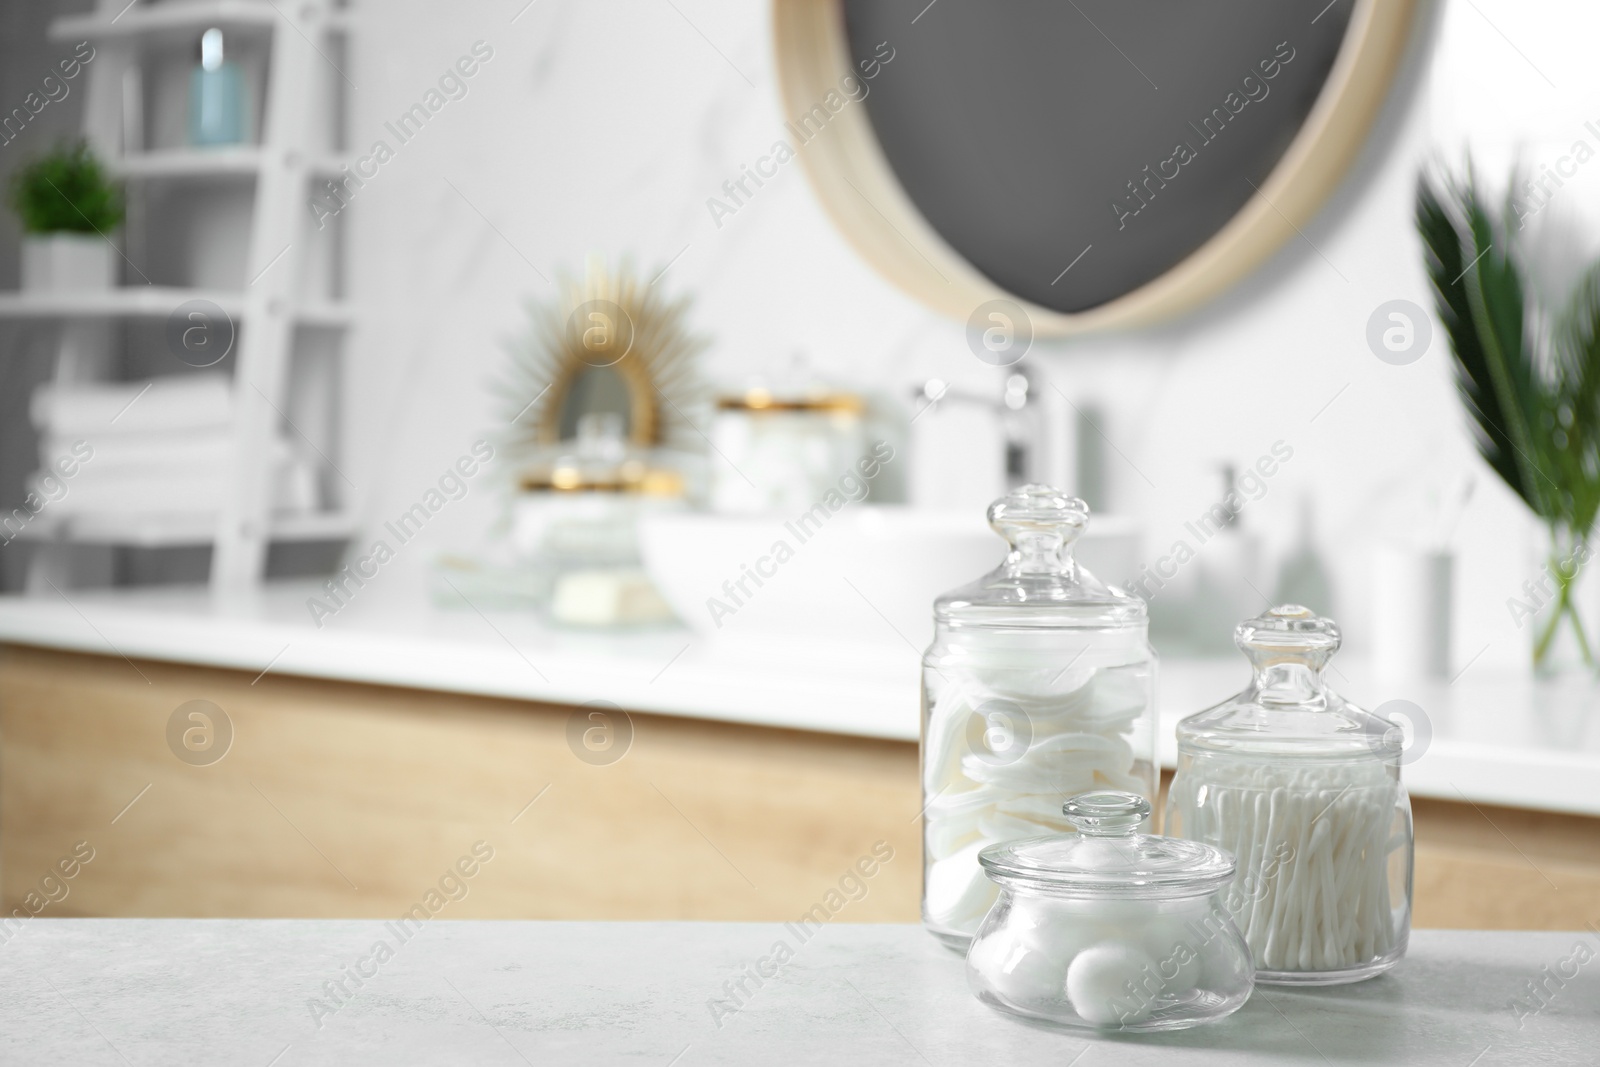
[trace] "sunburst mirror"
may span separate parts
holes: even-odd
[[[525,456],[553,448],[580,436],[580,425],[588,419],[605,419],[634,450],[691,448],[699,438],[691,420],[694,406],[704,403],[694,361],[706,342],[687,327],[688,298],[668,299],[655,284],[639,280],[627,263],[614,270],[592,257],[582,278],[561,275],[555,299],[529,302],[529,331],[509,345],[510,373],[497,385],[515,449]]]

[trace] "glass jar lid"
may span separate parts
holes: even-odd
[[[1149,801],[1137,794],[1107,790],[1082,793],[1063,804],[1063,814],[1080,832],[1034,837],[992,845],[980,851],[979,861],[993,881],[1068,895],[1131,898],[1164,898],[1191,896],[1215,891],[1231,881],[1237,864],[1228,852],[1200,842],[1136,832],[1152,810]]]
[[[1248,687],[1230,699],[1180,721],[1177,732],[1182,749],[1258,755],[1340,759],[1398,759],[1403,747],[1403,733],[1397,724],[1345,700],[1326,683],[1323,672],[1342,641],[1338,625],[1302,606],[1283,604],[1238,625],[1234,641],[1251,663],[1254,678]]]
[[[934,601],[935,618],[940,624],[1013,627],[1071,628],[1111,628],[1145,626],[1147,609],[1142,599],[1104,584],[1074,560],[1072,545],[1088,526],[1091,511],[1085,502],[1047,485],[1032,484],[1017,488],[993,503],[987,512],[990,525],[1009,545],[1008,555],[998,568],[969,584],[945,594]]]

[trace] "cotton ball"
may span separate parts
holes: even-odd
[[[1024,940],[1030,947],[1059,962],[1060,966],[1055,981],[1055,992],[1060,994],[1067,967],[1074,958],[1087,949],[1107,941],[1104,932],[1096,927],[1083,924],[1053,922],[1042,924],[1024,933]]]
[[[1091,928],[1099,932],[1099,940],[1136,940],[1153,919],[1153,909],[1148,902],[1136,900],[1092,899],[1065,899],[1054,902],[1056,913],[1061,916],[1061,921],[1077,926]]]
[[[1065,956],[1038,942],[1036,930],[1009,924],[980,937],[972,946],[968,958],[969,972],[976,975],[981,984],[1009,1003],[1038,1005],[1041,1001],[1058,1001],[1061,996],[1066,969]]]
[[[1126,987],[1130,983],[1137,985],[1147,972],[1154,973],[1155,961],[1144,951],[1131,945],[1103,941],[1079,953],[1068,966],[1065,988],[1072,1007],[1083,1020],[1097,1026],[1112,1026],[1138,1022],[1147,1017],[1154,1005],[1151,997],[1130,993]]]
[[[1146,949],[1156,962],[1155,973],[1162,984],[1162,991],[1165,996],[1176,997],[1191,992],[1200,982],[1202,968],[1201,947],[1195,943],[1195,938],[1180,917],[1164,915],[1151,920],[1142,940]]]
[[[1081,835],[1072,856],[1074,866],[1084,870],[1119,872],[1126,869],[1130,861],[1129,846],[1126,839]],[[1118,911],[1148,914],[1153,910],[1150,904],[1139,901],[1097,900],[1089,901],[1097,912],[1110,916],[1114,912]]]

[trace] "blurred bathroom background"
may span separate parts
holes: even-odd
[[[284,676],[723,720],[894,742],[900,797],[914,797],[915,677],[932,598],[999,560],[983,509],[1024,478],[1082,495],[1095,512],[1081,555],[1100,576],[1149,599],[1169,720],[1243,685],[1231,627],[1273,603],[1300,602],[1340,622],[1356,699],[1419,699],[1471,768],[1473,800],[1591,816],[1600,810],[1528,763],[1512,774],[1490,759],[1500,691],[1529,713],[1510,731],[1548,762],[1597,745],[1584,696],[1547,720],[1530,688],[1532,629],[1514,608],[1548,561],[1547,531],[1479,456],[1413,222],[1418,171],[1474,163],[1497,200],[1513,167],[1563,175],[1530,227],[1530,246],[1556,267],[1600,254],[1600,164],[1572,163],[1575,141],[1600,145],[1599,9],[1572,0],[1423,2],[1373,126],[1328,200],[1267,262],[1200,308],[1137,330],[1035,338],[1021,361],[1000,367],[978,356],[968,326],[930,311],[875,271],[833,223],[799,160],[771,158],[792,135],[779,85],[771,5],[730,0],[486,0],[285,5],[199,0],[34,3],[0,1],[0,186],[11,193],[32,164],[88,135],[124,203],[111,243],[84,228],[46,254],[13,208],[0,211],[0,643],[114,659],[117,699],[145,700],[121,658],[233,669],[251,701]],[[843,499],[813,551],[772,559],[773,531],[832,493]],[[1372,340],[1399,301],[1420,310],[1415,358],[1386,360]],[[122,803],[147,779],[129,769],[95,803]],[[64,455],[88,424],[104,427],[88,463]],[[1600,620],[1600,586],[1584,572],[1578,610]],[[205,910],[175,885],[154,913]],[[1439,770],[1426,788],[1453,803],[1460,772]]]
[[[344,351],[339,393],[339,459],[366,541],[414,501],[421,487],[503,417],[489,382],[504,369],[506,339],[525,331],[524,301],[553,298],[556,270],[581,271],[587,255],[627,256],[675,293],[693,296],[692,325],[710,339],[703,371],[724,392],[782,373],[799,356],[830,386],[870,399],[906,459],[878,489],[878,499],[976,514],[1005,486],[1007,369],[974,360],[961,327],[920,308],[865,266],[824,216],[797,165],[784,168],[731,216],[708,211],[707,202],[783,134],[764,5],[694,4],[693,25],[670,5],[487,4],[423,6],[367,19],[351,46],[347,141],[362,149],[481,39],[494,52],[454,99],[362,187],[342,222],[343,277],[359,319]],[[1436,33],[1419,34],[1394,91],[1349,177],[1301,238],[1211,306],[1151,331],[1035,342],[1025,366],[1042,420],[1036,469],[1103,512],[1133,520],[1152,565],[1225,493],[1227,468],[1246,472],[1281,441],[1293,454],[1270,478],[1246,477],[1232,546],[1208,552],[1153,598],[1162,626],[1187,631],[1161,603],[1189,595],[1205,570],[1240,570],[1265,599],[1326,589],[1321,609],[1345,620],[1349,649],[1370,652],[1374,554],[1381,544],[1443,538],[1457,561],[1453,661],[1520,666],[1527,652],[1505,609],[1538,552],[1538,526],[1477,460],[1440,335],[1418,363],[1398,368],[1376,360],[1363,339],[1373,309],[1395,298],[1431,305],[1411,222],[1414,175],[1425,160],[1459,162],[1469,145],[1485,174],[1500,176],[1516,158],[1536,167],[1585,134],[1581,86],[1553,88],[1540,69],[1559,68],[1568,82],[1593,69],[1575,59],[1596,14],[1583,5],[1439,4]],[[28,398],[49,375],[55,353],[38,322],[0,321],[6,357],[0,364],[0,504],[17,507],[37,461]],[[45,27],[73,5],[5,4],[4,99],[20,101],[48,71]],[[504,501],[476,492],[432,521],[422,536],[435,551],[474,550],[501,516]],[[82,81],[0,149],[0,177],[83,124]],[[129,560],[124,580],[205,577],[204,548],[159,561]],[[0,288],[17,287],[18,224],[0,213]],[[1556,208],[1584,223],[1596,173],[1580,171]],[[944,402],[915,420],[929,378],[994,404]],[[238,229],[243,208],[209,197],[194,224]],[[4,589],[24,587],[29,545],[0,552]]]

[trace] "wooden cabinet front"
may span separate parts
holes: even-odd
[[[7,914],[77,916],[398,917],[410,913],[449,918],[625,919],[916,921],[921,883],[916,745],[616,711],[602,705],[578,708],[221,670],[7,646],[0,650],[0,891]],[[1416,926],[1577,930],[1600,915],[1600,820],[1417,799]]]

